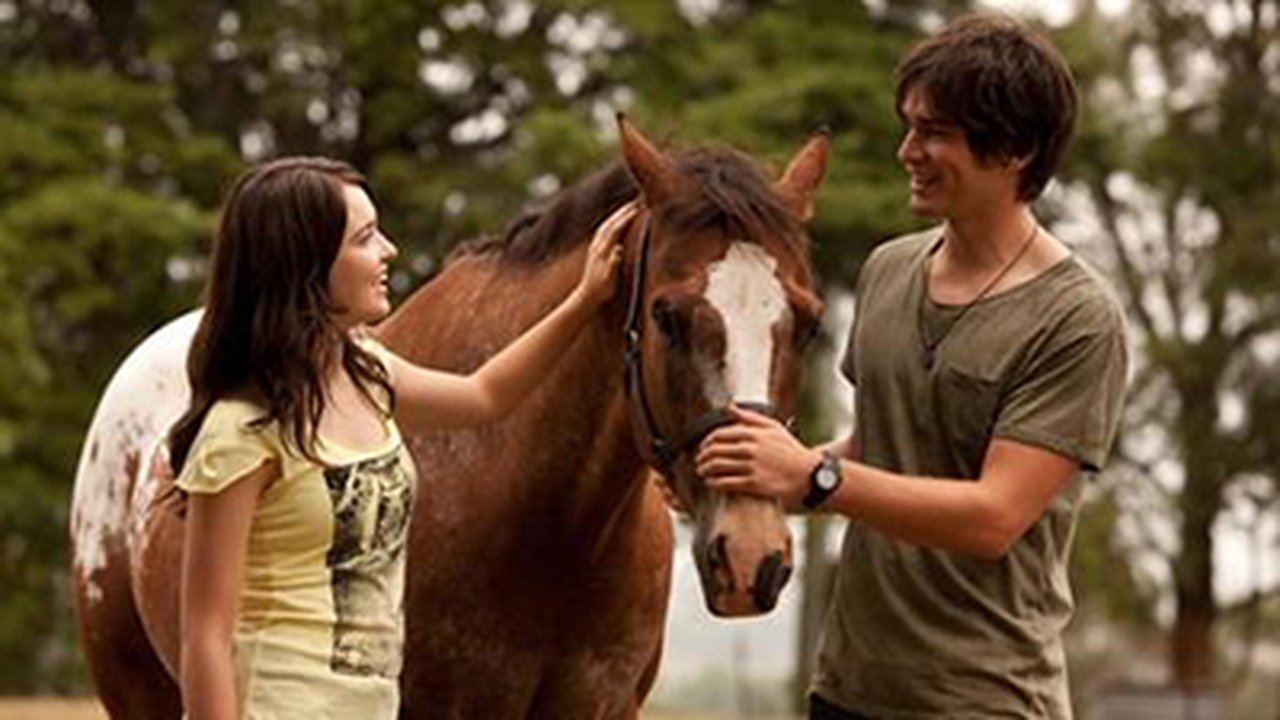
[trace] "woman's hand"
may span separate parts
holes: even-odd
[[[490,422],[506,416],[546,377],[580,332],[597,315],[595,309],[614,294],[622,248],[620,242],[623,227],[637,212],[637,203],[631,202],[618,209],[598,227],[588,249],[582,278],[571,294],[546,316],[470,375],[464,376],[423,368],[393,356],[391,374],[395,382],[397,419],[406,426],[420,427],[429,423],[437,427],[452,427]]]
[[[616,287],[617,267],[621,259],[622,249],[620,242],[623,227],[638,213],[638,204],[634,200],[623,205],[599,225],[587,251],[587,258],[582,277],[577,288],[578,293],[588,305],[593,307],[606,301],[612,297]]]

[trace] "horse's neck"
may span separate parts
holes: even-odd
[[[607,533],[627,507],[638,499],[647,470],[636,448],[625,389],[623,331],[626,298],[621,293],[596,311],[578,337],[565,351],[555,371],[538,391],[540,403],[535,433],[546,438],[547,446],[541,451],[563,461],[564,477],[539,489],[561,512],[569,527],[594,536]],[[579,274],[581,260],[571,256],[563,260],[569,268],[549,268],[548,279],[555,287],[555,297],[567,295]]]
[[[578,417],[578,425],[560,436],[585,447],[578,459],[573,478],[551,491],[560,495],[558,500],[572,526],[592,536],[606,535],[626,509],[639,499],[647,469],[636,448],[624,383],[622,336],[619,328],[603,326],[613,313],[603,312],[583,334],[583,340],[566,359],[567,371],[560,376],[571,379],[572,386],[558,389],[563,402],[572,402],[576,394],[589,395],[593,398],[590,409]]]
[[[624,386],[623,337],[626,298],[621,293],[596,311],[576,339],[562,353],[556,367],[502,428],[503,446],[490,449],[511,454],[510,467],[520,468],[527,480],[502,493],[540,517],[554,517],[556,525],[574,536],[608,531],[615,517],[637,499],[637,485],[644,481],[644,465],[635,448]],[[397,350],[416,362],[456,372],[469,372],[538,321],[570,292],[580,277],[586,247],[582,247],[542,266],[506,266],[489,257],[462,258],[412,297],[378,331]]]

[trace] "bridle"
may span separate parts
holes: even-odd
[[[674,464],[681,456],[695,449],[706,436],[716,429],[734,423],[734,417],[727,407],[713,408],[690,421],[676,438],[670,439],[660,430],[654,416],[645,385],[642,354],[642,343],[644,328],[644,293],[652,231],[652,213],[647,211],[642,222],[640,245],[635,259],[624,330],[625,340],[626,394],[635,401],[632,406],[641,443],[648,451],[650,464],[660,472],[674,492]],[[783,419],[777,408],[770,403],[740,402],[737,406],[781,420],[789,427],[791,423],[789,418]]]

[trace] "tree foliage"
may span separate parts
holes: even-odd
[[[147,332],[196,302],[219,194],[248,162],[295,152],[347,158],[368,174],[386,229],[403,249],[392,283],[401,296],[434,272],[459,240],[501,230],[506,217],[611,159],[613,113],[623,109],[654,135],[684,146],[715,139],[768,159],[776,172],[812,131],[827,128],[834,150],[812,228],[819,270],[829,287],[851,285],[862,257],[876,241],[920,225],[906,210],[904,182],[893,157],[900,131],[892,107],[891,70],[920,28],[968,8],[966,0],[855,2],[498,0],[446,2],[307,0],[259,4],[237,0],[0,0],[0,462],[6,470],[0,504],[0,654],[35,661],[0,664],[0,691],[71,690],[80,682],[66,601],[66,516],[76,456],[96,400],[115,365]],[[1107,512],[1115,511],[1118,528],[1133,528],[1135,496],[1151,496],[1182,521],[1181,541],[1169,545],[1172,584],[1188,608],[1204,607],[1212,554],[1204,540],[1228,510],[1254,517],[1274,507],[1280,435],[1266,432],[1264,420],[1280,407],[1275,354],[1264,352],[1278,314],[1275,2],[1134,2],[1132,19],[1117,24],[1088,9],[1062,35],[1090,101],[1069,184],[1103,221],[1101,234],[1140,339],[1142,358],[1124,443],[1128,474],[1111,476],[1098,521],[1082,530],[1081,583],[1102,585],[1115,568],[1093,547],[1132,544],[1130,536],[1105,533]],[[1111,609],[1132,618],[1157,593],[1141,586]],[[1152,66],[1167,90],[1153,99],[1142,88]],[[1221,33],[1211,6],[1243,19]],[[1155,459],[1141,452],[1154,441],[1177,451]]]
[[[1280,503],[1280,447],[1269,421],[1278,407],[1280,320],[1280,147],[1275,130],[1280,124],[1278,7],[1274,0],[1183,2],[1134,2],[1131,13],[1117,23],[1087,9],[1065,36],[1088,88],[1086,126],[1071,171],[1074,189],[1099,223],[1099,255],[1117,278],[1139,351],[1120,450],[1121,466],[1108,489],[1122,510],[1114,540],[1137,555],[1154,553],[1166,561],[1167,574],[1146,581],[1175,599],[1169,674],[1178,685],[1193,688],[1228,679],[1214,670],[1215,630],[1221,598],[1215,587],[1215,539],[1237,524],[1247,532],[1276,532],[1264,524]]]

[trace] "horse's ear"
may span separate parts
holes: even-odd
[[[829,142],[829,132],[825,128],[813,135],[790,161],[784,173],[777,183],[777,189],[791,207],[806,222],[813,217],[812,195],[821,183],[825,174]]]
[[[622,113],[617,113],[617,119],[624,160],[640,188],[647,204],[652,207],[660,205],[673,194],[676,176],[669,159],[659,150],[637,129],[630,123]]]

